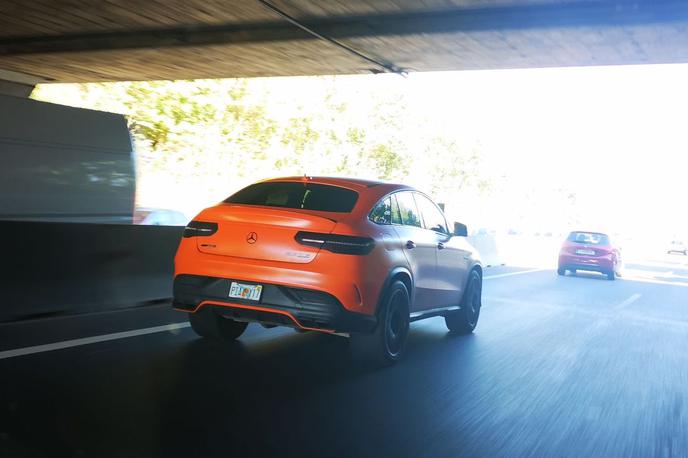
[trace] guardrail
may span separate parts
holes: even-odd
[[[0,321],[10,321],[47,315],[111,310],[171,297],[173,273],[173,258],[184,228],[178,227],[0,221],[1,258],[3,266],[0,313]]]

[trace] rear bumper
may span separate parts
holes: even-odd
[[[572,256],[559,256],[559,267],[565,269],[572,270],[574,269],[600,272],[605,273],[610,271],[615,268],[612,259],[605,257],[594,257]]]
[[[375,316],[347,311],[333,295],[321,291],[262,283],[263,290],[259,301],[242,300],[228,297],[231,282],[252,283],[239,279],[232,279],[195,275],[180,274],[175,277],[173,291],[173,307],[178,310],[193,313],[204,307],[213,307],[216,313],[240,321],[247,321],[329,332],[369,332],[373,330],[377,321]]]
[[[366,256],[355,256],[321,252],[313,261],[306,263],[292,263],[232,257],[207,254],[198,251],[195,238],[186,238],[181,241],[175,259],[175,275],[194,275],[230,279],[239,279],[249,283],[272,284],[327,292],[336,298],[346,310],[358,314],[375,315],[382,289],[383,282],[389,271],[390,265],[382,252],[386,248],[379,246],[375,249],[380,253],[374,252]]]

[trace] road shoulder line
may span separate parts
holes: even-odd
[[[187,322],[181,322],[152,327],[114,333],[75,339],[41,345],[13,349],[0,352],[0,360],[39,353],[58,350],[97,343],[156,333],[173,331],[189,327],[191,325]]]

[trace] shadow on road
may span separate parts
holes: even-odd
[[[133,457],[206,456],[271,456],[316,455],[335,446],[342,456],[361,456],[363,449],[378,440],[376,430],[382,425],[401,421],[414,428],[433,412],[434,402],[416,394],[444,387],[443,377],[451,377],[451,383],[461,383],[471,375],[477,336],[452,336],[438,318],[413,324],[406,358],[394,367],[375,369],[360,363],[350,356],[348,339],[316,333],[298,334],[283,330],[257,330],[241,341],[230,343],[193,338],[190,329],[173,341],[154,336],[100,346],[86,346],[74,351],[17,360],[0,396],[3,410],[0,425],[0,455],[23,457],[62,456]],[[403,452],[405,448],[418,446],[418,438],[402,435],[394,441],[375,444],[382,456]]]
[[[604,281],[609,281],[605,275],[597,272],[581,271],[580,270],[575,273],[568,273],[565,277],[575,277],[583,279],[597,280]]]
[[[349,453],[356,453],[356,438],[349,437],[352,428],[377,422],[384,423],[388,415],[409,415],[403,405],[414,400],[414,396],[437,370],[436,364],[444,359],[452,360],[450,367],[469,355],[474,336],[454,336],[433,326],[423,326],[412,331],[406,359],[396,366],[388,368],[371,368],[351,356],[347,339],[315,333],[286,335],[266,343],[252,344],[193,341],[180,350],[175,369],[175,383],[169,386],[161,398],[160,433],[161,456],[180,454],[187,456],[282,456],[315,453],[319,450],[326,450],[343,439],[349,441]]]

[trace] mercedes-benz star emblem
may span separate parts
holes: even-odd
[[[256,243],[257,241],[258,236],[256,232],[251,232],[247,234],[246,239],[247,243],[252,244]]]

